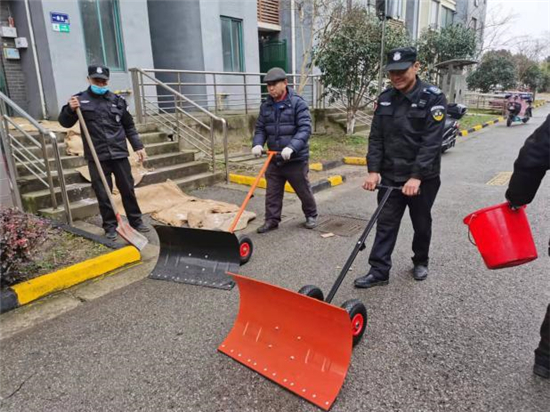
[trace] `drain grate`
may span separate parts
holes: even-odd
[[[320,232],[327,233],[333,233],[339,236],[348,237],[360,233],[366,226],[368,220],[336,215],[325,215],[320,217],[318,226],[314,229]]]

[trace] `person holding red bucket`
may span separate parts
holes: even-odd
[[[514,164],[514,171],[510,181],[508,189],[505,195],[512,209],[517,209],[522,206],[530,203],[534,198],[543,178],[548,170],[550,170],[550,114],[541,126],[529,137],[520,151],[519,155]],[[535,351],[534,373],[546,379],[550,378],[550,304],[549,304],[540,330],[541,338],[538,348]],[[550,257],[550,241],[549,239],[548,252]]]
[[[469,215],[464,219],[488,268],[493,269],[505,268],[523,264],[538,258],[530,227],[524,209],[534,198],[546,173],[550,168],[550,115],[544,123],[527,139],[514,164],[514,171],[505,195],[507,202],[480,210]],[[540,330],[541,339],[538,347],[535,351],[534,373],[546,379],[550,378],[550,303]],[[550,256],[550,240],[548,251]]]

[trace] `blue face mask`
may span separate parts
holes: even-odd
[[[91,87],[91,91],[95,94],[99,95],[103,95],[109,91],[109,89],[106,85],[106,87],[101,87],[92,84]]]

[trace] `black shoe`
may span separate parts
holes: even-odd
[[[418,281],[421,281],[426,279],[428,275],[428,267],[424,265],[415,265],[413,271],[413,278]]]
[[[374,276],[374,274],[370,273],[366,275],[356,279],[354,282],[354,286],[357,288],[368,288],[376,286],[381,286],[386,285],[390,282],[389,281],[386,277],[386,279],[379,279]]]
[[[146,226],[146,225],[142,223],[140,224],[132,227],[139,232],[144,233],[150,232],[150,227]]]
[[[541,356],[539,355],[535,355],[535,361],[533,370],[534,374],[546,379],[550,378],[550,357]]]
[[[304,225],[306,229],[312,229],[316,227],[317,227],[317,217],[315,217],[309,216],[311,217],[306,217],[306,221]]]
[[[257,229],[257,233],[261,233],[260,234],[268,232],[279,228],[277,223],[265,222],[264,224]]]
[[[105,231],[105,237],[110,240],[116,240],[117,236],[117,232],[115,231]]]

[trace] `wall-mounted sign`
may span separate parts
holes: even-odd
[[[15,27],[3,26],[1,28],[1,36],[7,38],[16,38],[17,36],[17,31]]]
[[[57,32],[61,32],[68,33],[70,32],[70,20],[68,14],[55,12],[50,12],[51,21],[53,30]]]
[[[15,39],[15,44],[16,48],[20,49],[21,48],[28,48],[28,42],[26,37],[19,37]]]
[[[20,58],[20,54],[18,49],[14,48],[4,48],[4,56],[6,59],[13,60],[19,60]]]

